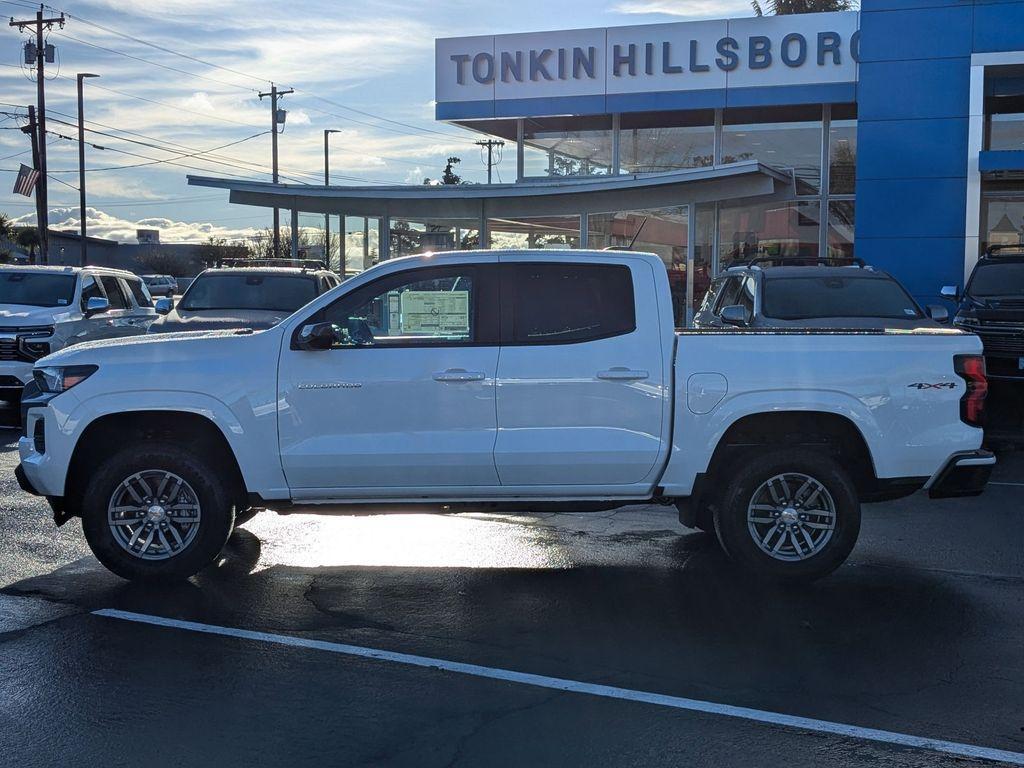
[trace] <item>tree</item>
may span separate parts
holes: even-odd
[[[459,157],[452,156],[447,158],[447,162],[439,183],[443,185],[456,185],[464,183],[459,175],[455,173],[454,166],[462,162]],[[436,183],[428,177],[422,182],[426,185],[430,185]]]
[[[29,251],[29,262],[34,264],[36,249],[41,245],[41,241],[38,229],[34,227],[22,227],[17,230],[16,243]]]
[[[161,274],[182,277],[192,276],[202,269],[204,265],[199,261],[196,254],[188,254],[176,250],[162,249],[158,246],[153,246],[148,252],[137,255],[135,259],[143,272],[151,274]]]
[[[198,257],[207,265],[219,265],[226,260],[249,258],[250,254],[247,246],[239,243],[229,243],[226,239],[210,236],[207,241],[200,246],[197,252]]]
[[[16,230],[10,218],[5,214],[0,213],[0,240],[13,241],[16,236]]]
[[[764,7],[760,0],[751,0],[751,4],[756,16],[762,16],[767,14],[776,15],[782,15],[825,12],[853,10],[859,6],[858,0],[764,0]]]

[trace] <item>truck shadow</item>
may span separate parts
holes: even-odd
[[[115,608],[212,624],[321,638],[506,668],[790,712],[813,712],[827,718],[831,703],[857,701],[873,712],[887,712],[915,698],[917,708],[969,710],[953,693],[985,657],[1013,651],[998,646],[978,652],[977,627],[1008,622],[999,609],[967,593],[954,578],[903,568],[895,576],[890,568],[852,565],[813,585],[784,588],[739,575],[706,535],[683,536],[671,545],[670,564],[588,565],[555,568],[342,566],[310,568],[279,564],[255,571],[263,545],[250,531],[236,530],[219,562],[184,585],[162,588],[121,582],[88,557],[1,590],[4,594],[37,596],[83,609]]]

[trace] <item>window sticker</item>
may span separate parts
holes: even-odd
[[[401,294],[401,328],[403,334],[419,334],[445,336],[469,334],[469,291],[406,291]]]

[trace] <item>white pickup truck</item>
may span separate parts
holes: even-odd
[[[795,580],[821,577],[844,562],[858,538],[861,501],[895,498],[926,488],[933,496],[980,494],[996,458],[980,448],[986,380],[980,339],[952,328],[905,331],[678,331],[674,328],[668,275],[658,256],[628,252],[514,251],[432,254],[388,261],[327,292],[270,330],[176,334],[78,345],[39,360],[24,400],[26,423],[17,475],[24,490],[48,497],[58,524],[78,515],[93,553],[112,571],[128,579],[184,579],[215,561],[234,526],[261,509],[289,511],[606,509],[633,503],[675,503],[684,524],[713,530],[732,560],[764,576]]]

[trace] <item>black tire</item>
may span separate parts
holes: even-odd
[[[721,546],[732,560],[751,573],[778,581],[805,582],[826,576],[840,566],[850,554],[859,536],[861,509],[855,486],[849,475],[834,458],[802,449],[780,449],[749,457],[723,490],[720,504],[716,505],[714,527]],[[795,559],[797,547],[813,548],[802,535],[806,529],[810,537],[825,536],[821,530],[799,528],[804,517],[818,525],[833,518],[808,509],[802,509],[793,499],[802,484],[795,476],[806,476],[818,482],[828,494],[818,494],[817,499],[829,499],[834,510],[834,527],[819,549],[806,557],[801,549],[801,559],[780,560],[784,555]],[[752,512],[758,519],[778,519],[776,524],[756,524],[748,522],[748,507],[757,500],[764,500],[766,482],[781,475],[787,477],[772,484],[781,496],[787,486],[790,503],[780,504],[789,512]],[[780,553],[774,555],[762,549],[751,528],[767,536],[775,528],[774,535],[765,546],[783,543]],[[789,529],[781,520],[788,514],[794,526]],[[827,502],[814,500],[810,506],[827,508]],[[805,491],[800,497],[806,499],[810,491]]]
[[[234,525],[236,527],[243,525],[251,520],[262,510],[258,507],[250,507],[243,510],[237,510],[235,514]]]
[[[203,456],[173,443],[152,443],[129,446],[102,462],[95,471],[85,490],[82,501],[82,526],[85,537],[93,553],[104,566],[120,577],[130,580],[169,582],[187,579],[215,561],[234,527],[234,511],[231,489],[214,463],[204,460]],[[148,470],[170,472],[185,481],[193,489],[201,511],[198,530],[181,550],[166,560],[146,560],[129,553],[117,540],[108,521],[108,506],[124,480],[137,473]]]

